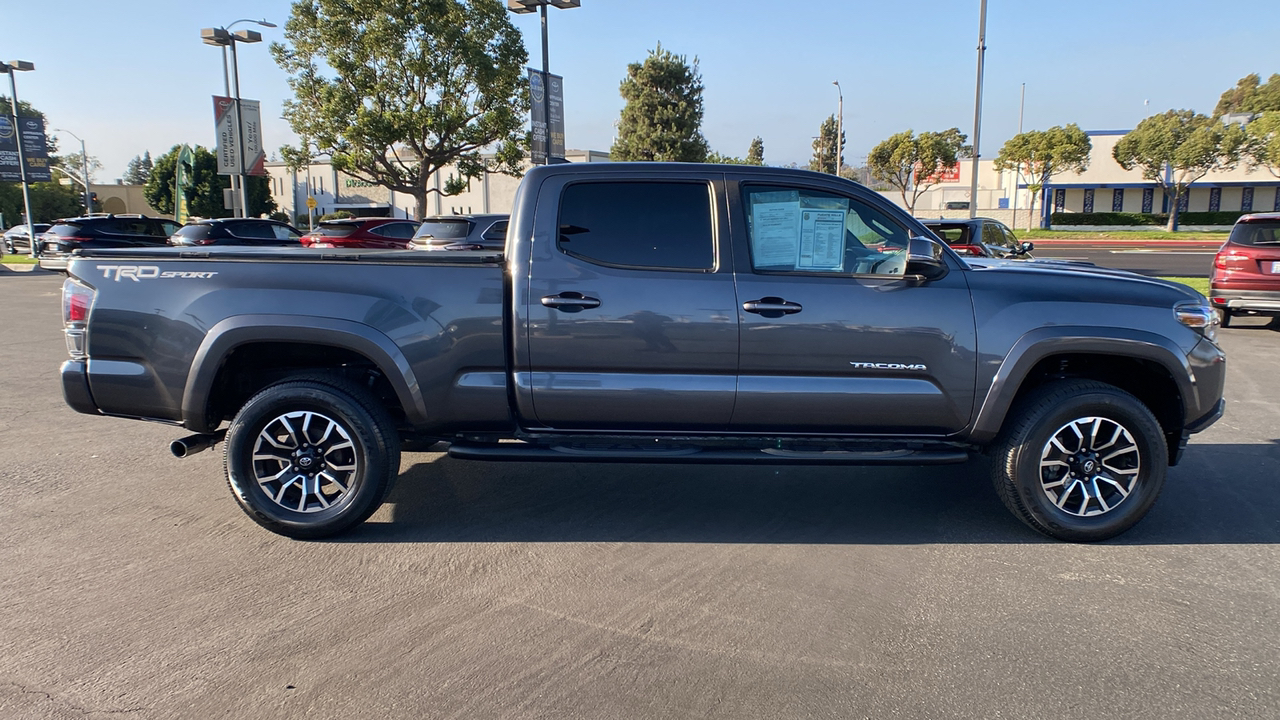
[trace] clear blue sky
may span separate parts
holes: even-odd
[[[572,148],[609,150],[622,102],[617,89],[629,62],[641,60],[656,44],[699,61],[705,88],[704,133],[715,151],[742,156],[756,134],[764,139],[768,164],[807,163],[820,121],[837,110],[836,79],[845,95],[846,162],[857,162],[878,141],[899,130],[972,129],[979,0],[790,0],[583,0],[581,9],[550,11],[550,70],[565,77],[567,145]],[[989,0],[982,154],[990,158],[1017,128],[1020,83],[1026,83],[1025,129],[1075,122],[1085,129],[1129,129],[1146,115],[1176,107],[1210,112],[1220,93],[1246,74],[1280,72],[1280,1],[1240,0],[1228,4],[1186,0],[1060,0],[1056,2]],[[219,50],[201,44],[198,30],[251,16],[284,25],[291,3],[286,0],[226,0],[215,4],[171,0],[2,0],[0,58],[34,61],[37,71],[17,74],[19,98],[37,105],[55,126],[77,132],[104,166],[95,179],[108,182],[122,173],[128,160],[148,149],[155,157],[179,142],[213,145],[212,96],[224,88]],[[279,113],[289,87],[263,45],[241,46],[241,95],[262,100],[266,146],[272,150],[295,139]],[[531,64],[541,63],[537,14],[511,17],[526,37]],[[267,40],[282,38],[282,30],[260,29]],[[78,150],[76,141],[63,135],[63,150]],[[8,83],[0,78],[0,94],[8,94]]]

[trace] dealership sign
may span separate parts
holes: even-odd
[[[240,99],[239,106],[241,122],[237,122],[236,99],[213,95],[215,117],[217,170],[218,174],[234,175],[241,174],[265,176],[265,151],[262,143],[260,109],[260,103],[255,100]]]
[[[17,142],[21,141],[26,168],[26,178],[28,182],[48,182],[52,181],[43,119],[35,117],[18,117],[18,128],[14,127],[11,117],[0,115],[0,181],[9,182],[21,182],[22,175]]]

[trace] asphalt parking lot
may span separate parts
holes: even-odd
[[[297,543],[262,531],[237,509],[222,478],[219,450],[178,461],[165,448],[181,431],[167,426],[75,414],[61,400],[56,370],[66,355],[59,324],[60,276],[0,272],[0,718],[375,718],[1276,718],[1280,712],[1280,387],[1276,369],[1280,330],[1245,319],[1222,333],[1229,360],[1227,415],[1191,445],[1147,519],[1111,543],[1071,545],[1048,541],[1018,523],[999,503],[977,464],[938,469],[481,464],[410,452],[391,500],[363,528],[333,541]]]

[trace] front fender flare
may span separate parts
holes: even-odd
[[[393,341],[374,327],[353,321],[335,318],[289,315],[257,314],[229,317],[215,324],[206,334],[193,359],[183,394],[182,413],[184,426],[196,432],[209,432],[216,428],[217,420],[210,426],[206,411],[214,381],[225,357],[235,348],[253,342],[296,342],[332,346],[356,352],[373,362],[390,383],[409,422],[414,425],[425,425],[428,419],[424,400],[415,376],[407,360]]]
[[[1136,329],[1060,326],[1040,328],[1028,332],[1017,340],[1001,364],[976,415],[969,439],[976,444],[986,444],[996,437],[1025,378],[1037,363],[1049,356],[1070,353],[1100,354],[1136,358],[1157,362],[1168,371],[1178,388],[1184,416],[1193,415],[1197,408],[1187,406],[1196,402],[1195,376],[1185,353],[1167,337]]]

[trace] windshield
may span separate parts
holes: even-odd
[[[445,240],[452,240],[465,239],[470,232],[471,224],[468,220],[425,220],[414,235],[415,238],[433,238]]]

